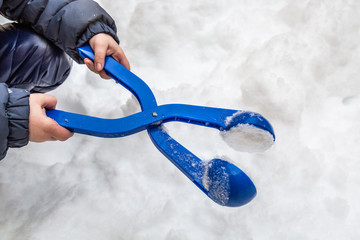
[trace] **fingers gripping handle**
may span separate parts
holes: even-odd
[[[136,97],[140,104],[142,109],[143,110],[155,107],[157,106],[156,100],[151,90],[146,83],[111,57],[105,57],[105,64],[104,68],[107,74],[127,89]],[[94,62],[94,53],[89,45],[86,45],[78,49],[81,56],[85,58],[89,58]]]

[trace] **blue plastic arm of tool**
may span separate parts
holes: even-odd
[[[249,124],[269,132],[275,137],[273,130],[269,122],[260,115],[255,113],[224,109],[195,106],[180,104],[171,104],[158,106],[151,90],[141,79],[110,57],[106,57],[104,68],[108,75],[110,76],[134,94],[140,103],[142,111],[133,115],[127,117],[115,119],[104,119],[56,110],[48,110],[47,115],[55,120],[62,126],[66,127],[74,132],[103,137],[120,137],[135,133],[146,129],[154,144],[158,149],[196,185],[207,195],[214,201],[222,205],[234,207],[244,205],[253,199],[256,194],[256,188],[248,176],[236,166],[226,161],[217,158],[207,162],[201,160],[171,137],[163,127],[162,123],[170,121],[180,121],[210,127],[216,128],[222,131],[228,130],[238,124]],[[88,45],[78,49],[82,57],[94,60],[94,53]],[[233,121],[227,121],[230,117]]]
[[[197,106],[178,104],[168,104],[159,106],[155,108],[137,113],[126,117],[114,119],[106,119],[100,118],[57,110],[47,110],[47,115],[55,120],[62,126],[74,132],[93,136],[109,138],[122,137],[127,136],[145,130],[150,127],[155,126],[172,121],[177,121],[215,128],[221,131],[228,130],[234,125],[226,125],[227,118],[239,113],[239,111],[225,109]],[[271,128],[268,122],[261,115],[250,112],[242,112],[238,115],[242,116],[235,124],[250,124],[266,131]]]

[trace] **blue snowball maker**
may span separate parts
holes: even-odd
[[[178,104],[157,105],[156,100],[150,88],[141,79],[110,57],[106,57],[104,68],[109,76],[110,76],[127,89],[132,92],[139,102],[142,111],[129,116],[116,119],[104,119],[56,110],[48,110],[47,115],[63,126],[74,132],[84,134],[101,137],[122,137],[146,130],[155,146],[166,157],[184,174],[209,197],[217,203],[223,206],[236,207],[241,206],[251,201],[256,195],[256,188],[248,176],[236,166],[226,161],[219,159],[214,159],[209,162],[202,161],[170,136],[162,124],[171,121],[179,121],[217,129],[223,132],[231,132],[238,125],[248,125],[266,132],[271,136],[271,143],[275,138],[272,127],[268,121],[259,114],[235,110]],[[79,49],[81,56],[94,60],[94,53],[88,45]]]

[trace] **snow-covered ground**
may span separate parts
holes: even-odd
[[[179,103],[255,111],[262,114],[273,124],[277,138],[275,145],[265,153],[243,153],[235,151],[224,143],[217,130],[181,123],[165,124],[171,135],[200,158],[209,159],[218,156],[229,159],[250,176],[259,191],[257,197],[247,205],[239,208],[227,208],[215,204],[169,162],[154,146],[145,131],[123,138],[107,139],[76,135],[67,142],[31,143],[22,149],[10,150],[7,157],[0,164],[0,238],[6,240],[47,240],[74,239],[78,240],[159,239],[217,239],[360,239],[360,199],[360,120],[360,0],[306,0],[302,1],[286,0],[212,0],[132,0],[124,1],[102,0],[101,4],[116,20],[121,43],[132,65],[132,71],[146,81],[153,91],[159,104]],[[58,99],[58,109],[107,118],[126,116],[139,111],[138,103],[127,91],[112,81],[102,80],[82,66],[75,65],[68,81],[53,93]]]

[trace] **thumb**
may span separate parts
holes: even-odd
[[[57,122],[52,119],[51,118],[52,123],[49,125],[52,126],[48,129],[50,136],[51,134],[51,138],[57,140],[61,141],[65,141],[66,140],[74,135],[75,134],[71,132],[65,128],[60,126]]]
[[[47,117],[48,125],[48,126],[47,130],[52,139],[57,140],[64,141],[73,136],[73,133],[68,130],[67,129],[60,126],[56,121],[52,119]],[[55,109],[57,102],[57,98],[51,95],[43,94],[42,96],[41,103],[41,108],[42,106],[44,112],[45,110],[46,109]]]
[[[57,102],[57,101],[56,97],[55,97],[51,95],[44,94],[43,93],[42,98],[40,103],[42,108],[51,109],[55,109]]]
[[[100,43],[96,43],[98,44],[95,44],[93,50],[94,48],[94,56],[95,54],[94,60],[95,68],[99,73],[103,68],[104,64],[106,55],[107,48],[108,48],[107,44]]]

